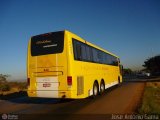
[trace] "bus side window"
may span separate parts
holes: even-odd
[[[114,66],[118,66],[118,62],[117,58],[113,56],[112,60],[113,58],[113,64]]]
[[[86,45],[81,43],[81,53],[82,59],[83,61],[87,61],[86,49]]]
[[[98,55],[98,51],[94,48],[92,48],[93,56],[93,62],[99,63],[97,62],[99,62]]]
[[[81,48],[81,45],[80,44],[76,44],[76,59],[78,60],[82,60],[82,55],[81,50],[82,52]]]
[[[87,61],[92,61],[92,56],[90,50],[91,52],[91,48],[90,47],[86,45],[86,57]]]
[[[110,65],[112,64],[112,60],[110,55],[108,54],[106,54],[106,62],[109,66]]]
[[[82,60],[81,53],[81,47],[80,43],[73,39],[73,45],[74,55],[74,59],[77,60]]]
[[[98,57],[99,61],[98,62],[102,64],[103,62],[103,52],[102,51],[98,51]]]
[[[106,60],[105,56],[106,56],[104,52],[102,52],[102,63],[105,64],[106,64]]]
[[[86,49],[86,45],[80,42],[76,41],[74,41],[74,51],[75,59],[78,60],[83,61],[87,61],[87,56]]]

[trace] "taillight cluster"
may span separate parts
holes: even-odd
[[[70,87],[72,84],[72,76],[67,76],[67,83]]]
[[[30,86],[30,78],[27,78],[27,86]]]

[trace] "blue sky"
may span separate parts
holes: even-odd
[[[53,31],[57,31],[67,29],[85,39],[105,49],[114,53],[120,57],[124,67],[134,69],[132,70],[142,69],[142,65],[145,59],[155,55],[160,54],[160,1],[158,0],[1,0],[0,7],[0,64],[0,73],[5,74],[9,74],[11,75],[10,79],[13,80],[26,79],[26,63],[27,47],[28,41],[31,36],[39,34]]]

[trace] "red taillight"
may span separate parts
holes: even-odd
[[[30,83],[30,78],[28,78],[27,80],[27,84],[29,87]]]
[[[67,79],[67,83],[70,87],[72,84],[72,76],[68,76]]]

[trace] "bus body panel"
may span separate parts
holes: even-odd
[[[67,79],[67,46],[64,46],[63,52],[61,53],[45,55],[37,56],[30,56],[32,55],[28,53],[28,76],[30,79],[30,85],[28,89],[28,95],[31,97],[46,97],[57,98],[62,97],[66,94],[68,94],[65,96],[69,96],[71,95],[67,93],[68,92]],[[64,37],[64,44],[67,44],[67,39],[68,38]],[[29,48],[31,47],[31,43],[29,43]],[[66,91],[66,92],[65,94],[64,91]]]
[[[118,57],[86,41],[74,34],[68,31],[64,31],[64,48],[62,53],[45,55],[39,56],[31,56],[30,52],[31,44],[29,41],[28,52],[28,64],[27,62],[28,68],[27,68],[28,73],[27,74],[30,79],[30,85],[28,88],[28,96],[33,97],[37,97],[58,98],[75,98],[73,99],[85,98],[93,94],[93,84],[95,80],[97,80],[99,85],[100,85],[101,80],[104,80],[105,84],[105,88],[111,87],[112,86],[116,84],[118,84],[118,80],[120,77],[120,82],[122,82],[122,75],[121,77],[119,66],[114,66],[103,64],[88,62],[75,60],[74,56],[73,43],[73,38],[83,43],[94,47],[95,48],[99,49],[118,58]],[[69,76],[72,80],[72,85],[68,85],[67,80]]]

